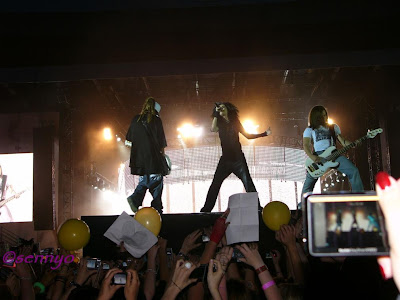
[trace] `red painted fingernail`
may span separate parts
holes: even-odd
[[[382,172],[382,171],[378,173],[377,172],[376,178],[375,176],[376,181],[379,185],[381,189],[385,189],[387,187],[391,185],[390,178],[389,180],[389,176],[386,172]]]
[[[379,268],[383,279],[386,280],[387,279],[384,268],[380,265],[379,264]]]

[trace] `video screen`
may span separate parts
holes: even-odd
[[[31,222],[33,219],[33,153],[19,153],[17,154],[0,154],[0,223],[19,222]]]
[[[385,242],[384,235],[386,231],[382,226],[384,226],[382,216],[378,211],[377,195],[348,194],[346,195],[321,195],[308,197],[309,231],[310,252],[317,254],[325,254],[346,256],[347,255],[378,255],[389,251]]]

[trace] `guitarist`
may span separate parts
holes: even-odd
[[[335,144],[336,138],[342,146],[346,146],[352,143],[352,142],[345,139],[341,134],[340,127],[336,124],[329,126],[328,121],[328,113],[325,107],[321,106],[314,106],[309,113],[309,122],[310,126],[306,128],[303,134],[303,146],[304,150],[310,159],[317,163],[325,163],[325,158],[318,156],[331,146]],[[343,156],[339,156],[335,161],[340,163],[338,170],[347,175],[351,184],[352,191],[360,192],[364,190],[362,181],[357,167],[349,160]],[[303,186],[302,193],[303,194],[307,192],[312,192],[316,183],[319,178],[313,178],[307,171],[305,181]],[[312,149],[313,146],[315,153]]]
[[[163,189],[163,167],[160,158],[164,153],[164,149],[167,145],[162,122],[159,114],[161,107],[151,96],[145,100],[141,113],[135,116],[132,120],[126,136],[126,140],[132,142],[130,161],[131,174],[135,175],[139,175],[139,182],[133,194],[126,199],[135,214],[142,203],[148,188],[153,198],[151,205],[154,208],[162,215],[163,207],[161,198]]]
[[[3,173],[1,165],[0,166],[0,203],[1,207],[0,208],[0,223],[7,222],[13,222],[13,218],[10,210],[7,205],[8,204],[1,205],[1,204],[5,202],[6,202],[6,194],[8,190],[9,190],[14,193],[15,193],[14,188],[13,190],[12,186],[6,184],[7,180],[7,175],[3,175]]]

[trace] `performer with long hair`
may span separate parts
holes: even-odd
[[[327,148],[334,145],[337,139],[343,147],[351,144],[352,142],[344,138],[338,125],[336,124],[328,125],[328,113],[325,107],[321,106],[315,106],[310,110],[309,117],[309,122],[310,126],[306,128],[303,134],[303,146],[304,150],[308,156],[312,160],[317,163],[322,163],[326,160],[322,157],[318,155],[322,154]],[[340,163],[337,169],[348,176],[351,186],[352,191],[362,191],[364,190],[362,181],[357,167],[348,159],[346,157],[341,155],[335,161]],[[316,183],[319,178],[313,178],[307,171],[306,179],[303,186],[302,193],[303,194],[307,192],[312,192]]]
[[[257,192],[248,169],[248,166],[239,141],[239,132],[248,139],[253,139],[267,136],[271,134],[270,128],[264,132],[257,134],[250,134],[245,131],[239,119],[239,112],[236,106],[229,102],[222,102],[215,105],[212,116],[213,117],[211,129],[212,132],[218,132],[221,143],[222,151],[222,155],[220,159],[211,185],[209,189],[204,207],[201,210],[201,212],[211,212],[215,204],[222,183],[232,172],[241,180],[244,185],[246,192]]]
[[[134,214],[142,204],[143,200],[148,189],[153,197],[151,204],[161,215],[163,208],[161,199],[163,188],[163,167],[161,157],[164,153],[164,149],[167,145],[162,122],[159,113],[161,106],[156,102],[154,98],[150,97],[145,100],[141,113],[134,117],[130,125],[126,138],[127,141],[132,142],[130,161],[131,174],[135,175],[139,175],[139,182],[133,194],[128,197],[127,200]]]

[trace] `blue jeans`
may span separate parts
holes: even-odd
[[[160,174],[150,174],[148,175],[139,176],[139,183],[131,196],[129,196],[136,208],[142,207],[143,200],[148,189],[151,194],[154,200],[151,202],[151,206],[157,210],[162,215],[163,207],[161,198],[163,189],[163,176]]]
[[[358,168],[349,160],[343,156],[339,156],[335,161],[340,163],[337,169],[348,177],[350,182],[352,191],[356,192],[360,192],[364,191],[363,184],[359,172]],[[314,178],[307,172],[305,181],[303,187],[302,191],[302,195],[307,192],[312,192],[316,183],[318,179]],[[315,153],[318,155],[324,152],[323,151],[319,151]]]

